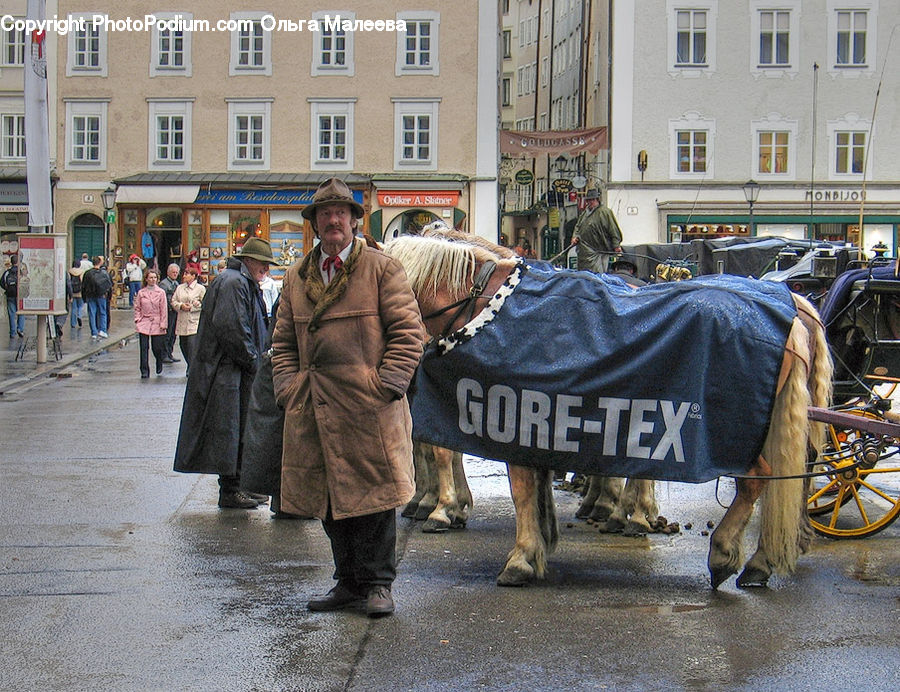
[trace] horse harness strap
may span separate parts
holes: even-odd
[[[497,265],[493,260],[484,262],[474,278],[473,284],[467,296],[425,316],[424,319],[430,319],[441,315],[457,307],[439,336],[440,339],[445,338],[453,325],[462,314],[467,312],[466,317],[466,322],[470,321],[474,315],[477,299],[482,296],[492,275],[496,269]]]

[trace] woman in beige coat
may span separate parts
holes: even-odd
[[[362,211],[342,181],[333,179],[322,185],[304,212],[322,241],[302,262],[286,271],[273,340],[273,383],[277,403],[285,410],[281,511],[321,518],[332,544],[338,583],[325,597],[309,601],[310,610],[335,610],[363,605],[371,617],[393,613],[390,587],[395,575],[395,508],[408,502],[414,491],[410,413],[405,394],[423,351],[424,330],[417,304],[400,264],[352,235]]]
[[[172,297],[171,306],[177,313],[175,335],[179,337],[179,345],[189,370],[197,335],[203,299],[207,289],[197,281],[196,269],[188,265],[183,272],[183,283],[179,284]]]

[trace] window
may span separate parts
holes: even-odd
[[[0,159],[25,159],[25,116],[22,114],[4,114],[0,116]]]
[[[108,100],[94,101],[73,99],[66,101],[66,168],[71,169],[94,169],[101,170],[106,168],[106,145],[107,113]]]
[[[871,131],[871,123],[861,119],[854,113],[850,113],[844,118],[827,123],[830,150],[831,154],[830,175],[833,180],[859,180],[863,178],[864,171],[872,171],[872,151],[866,151]]]
[[[237,28],[231,32],[231,57],[229,74],[233,76],[243,74],[254,74],[271,75],[271,52],[272,32],[263,29],[262,20],[264,13],[258,12],[235,12],[230,15],[231,20],[237,22]]]
[[[772,11],[766,10],[759,13],[760,30],[759,43],[759,66],[788,66],[790,62],[790,11]]]
[[[148,145],[149,149],[148,165],[151,170],[191,170],[191,160],[192,100],[162,99],[148,99],[150,128]]]
[[[395,113],[395,169],[400,170],[414,169],[423,170],[437,170],[437,127],[439,99],[393,98]]]
[[[229,110],[229,170],[268,170],[270,166],[271,132],[271,99],[264,100],[248,99],[227,99]]]
[[[354,110],[356,99],[324,99],[309,99],[311,110],[311,152],[310,165],[312,170],[353,170]]]
[[[865,154],[866,132],[856,131],[837,131],[835,135],[835,172],[839,174],[862,174]]]
[[[179,29],[175,26],[169,26],[157,24],[152,32],[150,77],[171,75],[192,76],[191,56],[192,32]],[[181,12],[177,13],[156,13],[157,19],[161,21],[178,19],[188,26],[193,19],[193,14]]]
[[[88,75],[107,76],[107,33],[101,25],[96,25],[92,20],[92,14],[69,15],[70,20],[83,19],[83,28],[68,33],[66,76]]]
[[[12,26],[6,30],[0,30],[0,52],[0,66],[23,66],[25,62],[25,36],[24,29],[17,29]],[[20,17],[13,17],[13,21],[23,19]]]
[[[312,75],[338,74],[353,76],[355,71],[354,64],[354,31],[345,31],[339,27],[342,21],[355,21],[356,13],[347,11],[321,11],[312,13],[312,18],[318,22],[320,29],[318,33],[313,34],[313,48]]]
[[[511,52],[511,30],[503,30],[502,38],[503,42],[503,52],[502,56],[504,59],[508,59],[512,57]]]
[[[718,0],[695,0],[691,2],[683,2],[679,0],[667,0],[668,46],[669,74],[690,78],[715,70],[716,66],[715,53]]]
[[[857,66],[866,64],[866,46],[867,12],[862,10],[855,11],[837,11],[836,64],[842,66]]]
[[[700,178],[713,176],[713,144],[715,136],[715,121],[703,118],[695,110],[685,114],[681,119],[669,121],[669,137],[671,142],[670,167],[670,176],[675,179],[684,178]]]
[[[676,64],[680,66],[687,65],[706,65],[706,12],[702,10],[681,10],[676,13],[677,21],[677,43]]]
[[[406,32],[397,31],[397,38],[396,75],[415,74],[422,74],[439,75],[438,49],[440,14],[435,12],[418,11],[398,13],[397,20],[406,22]]]
[[[511,77],[503,76],[501,84],[501,105],[505,107],[511,105]]]
[[[789,133],[781,131],[767,131],[758,133],[758,148],[759,156],[757,174],[787,173]]]

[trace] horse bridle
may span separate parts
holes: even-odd
[[[452,326],[461,315],[467,311],[466,322],[472,319],[478,298],[482,296],[493,273],[497,266],[494,261],[490,260],[484,262],[474,278],[473,284],[467,296],[462,299],[424,316],[425,320],[432,319],[457,308],[437,338],[442,339],[446,337]]]

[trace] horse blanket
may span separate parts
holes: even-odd
[[[455,334],[428,347],[418,372],[411,404],[415,439],[483,457],[522,465],[597,474],[701,483],[725,474],[745,472],[760,453],[767,432],[786,341],[796,310],[788,289],[782,284],[724,275],[704,276],[683,282],[649,285],[634,289],[613,277],[583,272],[519,265],[485,310]]]

